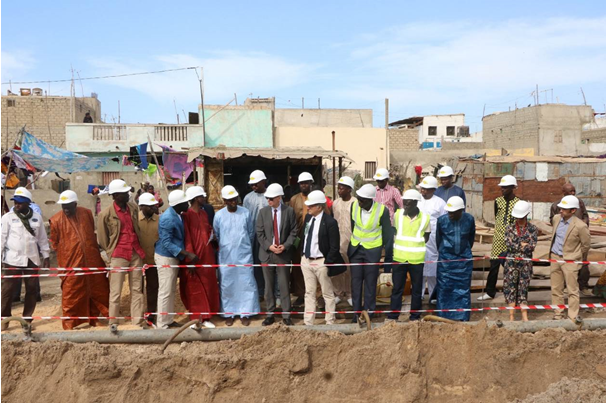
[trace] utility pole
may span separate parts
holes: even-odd
[[[535,106],[539,104],[539,94],[538,83],[536,86],[535,96],[536,96]]]
[[[336,160],[334,155],[333,154],[332,161],[332,176],[333,182],[333,200],[336,199],[336,169]],[[332,131],[332,147],[333,153],[336,152],[336,135],[335,131]]]
[[[195,71],[199,81],[200,86],[201,108],[201,115],[200,119],[203,126],[203,132],[204,142],[205,144],[206,136],[205,124],[204,109],[204,105],[203,84],[203,67],[200,67],[200,74],[198,74],[198,67],[193,67],[189,68]]]
[[[304,97],[302,97],[302,109],[304,109]]]
[[[386,160],[386,167],[389,171],[389,128],[388,130],[389,124],[389,100],[387,97],[385,100],[385,124],[386,142],[385,146]]]

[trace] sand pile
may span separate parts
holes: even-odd
[[[440,324],[418,323],[413,325],[391,324],[377,330],[352,336],[292,330],[282,326],[274,326],[255,335],[232,341],[173,345],[162,355],[158,345],[103,346],[93,343],[80,345],[60,342],[34,343],[2,343],[2,401],[30,402],[51,401],[129,402],[284,401],[288,402],[391,401],[514,401],[527,399],[531,401],[606,401],[603,388],[606,383],[606,332],[571,332],[548,330],[533,334],[524,334],[484,326],[463,327]]]

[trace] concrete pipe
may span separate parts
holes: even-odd
[[[104,331],[36,333],[32,333],[31,340],[36,342],[53,341],[63,341],[77,343],[97,342],[104,344],[163,344],[175,334],[175,330],[156,330],[128,330],[115,333]],[[518,322],[503,322],[498,327],[520,332],[529,332],[533,333],[547,328],[562,328],[569,331],[606,329],[606,319],[588,319],[579,324],[565,320]],[[245,335],[251,335],[267,328],[261,327],[243,327],[239,328],[223,328],[194,330],[190,329],[185,330],[175,338],[172,342],[176,343],[198,341],[214,341],[234,339],[238,339]],[[324,332],[334,331],[349,335],[365,332],[365,329],[356,324],[337,324],[335,325],[300,326],[288,327],[293,330],[308,330]],[[1,341],[24,341],[24,334],[2,334]],[[441,323],[435,324],[443,327],[464,326],[472,326],[480,323],[474,322],[461,322],[456,324],[449,324]],[[384,323],[372,323],[372,329],[380,328]],[[487,326],[498,326],[496,322],[486,322]]]

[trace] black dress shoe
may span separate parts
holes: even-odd
[[[274,324],[275,320],[273,317],[268,317],[262,322],[262,326],[268,326]]]
[[[182,327],[182,324],[176,323],[178,322],[173,321],[172,323],[168,324],[167,328],[178,328]]]
[[[293,324],[292,320],[289,318],[285,318],[284,320],[283,318],[283,323],[288,326],[292,326]]]
[[[292,305],[296,307],[299,307],[304,306],[304,298],[302,297],[298,297],[293,303]]]
[[[358,315],[354,315],[352,319],[351,323],[358,323]]]

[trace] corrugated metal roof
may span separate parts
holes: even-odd
[[[354,162],[344,151],[336,151],[326,150],[322,148],[291,147],[279,148],[238,148],[214,147],[212,148],[202,148],[190,149],[188,152],[188,161],[191,161],[201,155],[213,158],[230,159],[237,158],[243,156],[252,156],[261,157],[269,159],[307,159],[317,157],[325,158],[340,157],[349,162]]]

